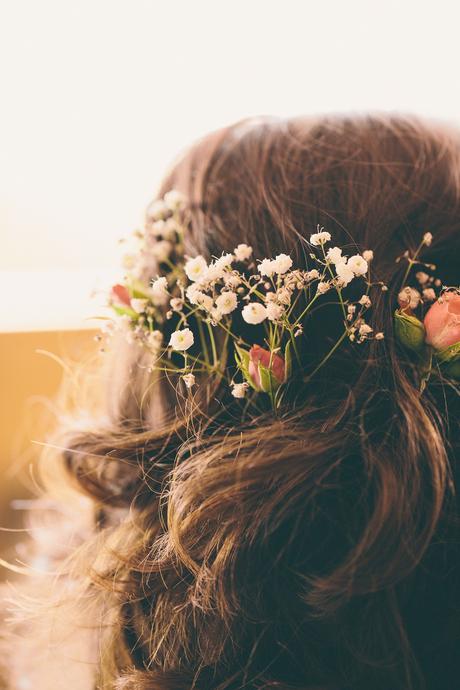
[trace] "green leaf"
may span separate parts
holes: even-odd
[[[127,315],[133,318],[137,319],[139,316],[134,310],[127,306],[112,305],[113,310],[119,315]]]
[[[254,390],[259,390],[255,385],[249,373],[249,364],[250,360],[249,356],[249,352],[245,350],[236,344],[235,345],[235,360],[238,367],[242,373],[244,378]]]
[[[396,338],[403,346],[423,357],[426,348],[425,339],[425,328],[422,322],[414,316],[411,316],[397,310],[394,315],[394,322]]]
[[[460,341],[456,343],[441,351],[436,352],[435,354],[437,361],[441,364],[450,362],[456,359],[460,356]]]
[[[287,381],[290,377],[292,373],[292,359],[291,346],[292,344],[290,340],[287,343],[284,354],[285,362],[285,380]]]

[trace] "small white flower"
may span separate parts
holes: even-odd
[[[167,214],[169,209],[163,199],[159,199],[154,201],[147,209],[147,215],[154,220],[162,219]]]
[[[187,276],[191,281],[198,281],[203,278],[205,274],[208,269],[208,265],[204,257],[199,255],[188,259],[185,264],[184,269]]]
[[[367,308],[369,308],[371,305],[371,300],[368,295],[364,295],[360,298],[359,303],[359,304]]]
[[[157,306],[161,306],[167,302],[169,298],[168,289],[168,285],[166,277],[162,276],[154,280],[151,285],[151,294],[153,303]]]
[[[312,269],[306,273],[306,277],[308,281],[312,281],[316,279],[319,279],[320,275],[318,270],[316,269]]]
[[[399,306],[403,309],[416,309],[421,301],[421,296],[419,292],[413,288],[407,286],[400,291],[398,295],[398,302]]]
[[[156,242],[152,245],[151,252],[154,257],[161,263],[166,261],[169,257],[172,251],[173,247],[169,241],[165,240],[161,240]]]
[[[184,205],[185,201],[185,197],[178,191],[173,189],[168,192],[164,195],[164,202],[168,209],[174,212],[175,211],[180,209]]]
[[[145,311],[145,309],[148,303],[148,299],[132,298],[130,304],[134,311],[139,314]]]
[[[265,306],[258,302],[250,302],[243,308],[242,313],[243,320],[247,323],[255,325],[260,323],[264,321],[267,317],[267,311]]]
[[[224,277],[224,282],[226,287],[235,288],[237,288],[240,284],[241,286],[242,279],[237,275],[233,273],[227,273]]]
[[[424,298],[428,301],[434,301],[436,298],[436,294],[433,288],[427,288],[422,291],[422,293]]]
[[[383,332],[380,332],[376,333],[375,336],[374,336],[376,340],[383,340],[384,338],[385,337]]]
[[[241,399],[245,397],[246,393],[247,390],[249,386],[247,382],[243,382],[245,383],[233,383],[232,388],[232,395],[236,398],[237,398]]]
[[[287,272],[292,266],[293,262],[290,256],[285,254],[280,254],[275,257],[274,264],[274,272],[281,275]]]
[[[415,274],[415,276],[418,282],[422,285],[423,285],[428,282],[430,277],[426,272],[420,271]]]
[[[146,337],[146,341],[149,347],[155,352],[159,350],[162,344],[163,340],[163,336],[162,332],[158,330],[148,332]]]
[[[317,287],[317,291],[319,294],[323,294],[327,292],[331,287],[331,286],[329,282],[322,282],[322,281],[318,283]]]
[[[188,349],[193,345],[194,341],[194,337],[193,332],[188,328],[184,328],[186,329],[178,330],[172,333],[170,338],[169,345],[175,350],[180,351],[184,351]]]
[[[288,305],[291,303],[292,294],[291,293],[288,289],[284,288],[279,288],[281,289],[277,290],[276,297],[277,299],[281,304]]]
[[[183,299],[179,298],[172,298],[170,301],[170,305],[172,310],[175,311],[181,311],[184,305]]]
[[[189,374],[185,374],[181,377],[185,384],[186,388],[190,389],[195,385],[196,381],[195,375],[191,373],[187,373]]]
[[[348,260],[347,265],[353,272],[356,276],[360,276],[365,274],[368,270],[368,264],[366,260],[361,255],[357,254],[358,255],[351,256]]]
[[[152,224],[152,229],[153,233],[157,236],[162,236],[165,226],[165,222],[163,219],[159,219]]]
[[[215,324],[222,320],[223,315],[222,311],[219,308],[215,307],[210,309],[210,314],[212,323]]]
[[[253,249],[249,245],[242,243],[235,248],[234,253],[235,259],[240,262],[243,262],[249,259],[252,255]]]
[[[234,311],[237,306],[237,297],[235,293],[228,291],[223,291],[216,299],[216,306],[219,311],[223,314],[228,314]]]
[[[264,276],[264,275],[269,277],[273,275],[275,271],[276,266],[274,261],[269,259],[263,259],[260,263],[258,269],[261,275]]]
[[[213,305],[213,301],[212,297],[202,292],[196,284],[192,284],[187,288],[186,293],[187,298],[192,305],[198,305],[209,311]]]
[[[275,301],[277,297],[275,292],[270,291],[268,292],[267,292],[265,296],[265,300],[267,303]]]
[[[284,308],[280,305],[279,305],[274,302],[269,302],[266,307],[267,317],[270,321],[274,321],[279,320],[282,316],[284,312]]]
[[[172,217],[165,221],[164,220],[164,224],[162,232],[163,237],[168,240],[174,242],[176,239],[176,234],[178,231],[178,226],[175,219]]]
[[[354,279],[355,275],[353,270],[349,267],[347,263],[343,262],[336,265],[335,268],[337,276],[339,279],[342,286],[346,286]]]
[[[327,242],[331,240],[331,236],[329,232],[325,231],[320,231],[322,232],[312,234],[310,237],[310,243],[314,246],[318,246],[323,245]]]
[[[433,237],[432,233],[428,232],[423,235],[423,242],[426,246],[430,246],[432,242]]]
[[[368,263],[373,260],[374,256],[374,254],[372,250],[367,250],[363,251],[362,255],[365,261],[369,262]]]
[[[225,254],[215,260],[214,264],[216,267],[223,268],[229,268],[234,260],[234,255],[230,253],[227,253]]]
[[[365,323],[364,323],[359,326],[359,335],[363,337],[370,334],[373,330],[373,328],[367,324]]]
[[[342,249],[336,246],[329,249],[326,255],[327,259],[334,264],[335,264],[339,263],[343,261],[342,253]]]

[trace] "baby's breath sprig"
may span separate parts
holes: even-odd
[[[344,331],[306,379],[313,377],[346,339],[356,344],[383,339],[383,333],[375,330],[365,319],[372,304],[369,290],[377,284],[370,282],[369,265],[373,258],[371,249],[348,257],[339,246],[331,246],[331,234],[320,227],[310,237],[312,267],[308,270],[294,268],[291,256],[282,252],[273,258],[254,259],[252,246],[241,243],[231,251],[208,261],[203,255],[185,256],[186,209],[185,200],[178,192],[171,191],[150,207],[144,232],[135,233],[139,244],[138,261],[131,255],[125,265],[127,272],[124,283],[112,287],[109,302],[117,314],[113,329],[121,330],[130,343],[138,343],[151,355],[151,370],[176,372],[188,390],[199,385],[201,375],[214,375],[227,380],[234,398],[242,399],[251,391],[268,395],[274,408],[280,404],[283,388],[291,380],[294,367],[297,373],[305,369],[299,340],[308,335],[308,316],[325,293],[336,293]],[[354,302],[345,299],[343,291],[353,281],[362,281],[362,296]],[[227,352],[231,340],[236,363],[228,361]]]

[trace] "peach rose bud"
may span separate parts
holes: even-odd
[[[252,346],[249,352],[249,360],[248,373],[255,387],[260,390],[267,392],[267,387],[264,383],[260,368],[260,366],[270,372],[274,380],[275,387],[277,387],[285,381],[286,377],[286,366],[284,357],[275,353],[271,353],[257,344]]]
[[[130,306],[131,300],[128,291],[126,287],[120,284],[117,284],[112,287],[112,298],[118,303],[126,306]]]
[[[460,294],[453,292],[446,292],[432,305],[426,314],[424,322],[426,333],[426,342],[436,350],[443,350],[459,342],[460,342]]]

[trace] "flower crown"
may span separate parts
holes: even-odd
[[[245,398],[251,390],[268,395],[274,408],[281,403],[283,386],[290,382],[294,359],[297,372],[303,370],[299,342],[304,333],[308,335],[308,318],[324,294],[331,293],[338,308],[342,331],[314,369],[308,373],[308,380],[324,365],[345,340],[361,345],[371,340],[383,341],[384,334],[366,321],[372,304],[371,290],[387,291],[387,285],[371,281],[370,272],[373,253],[370,249],[347,257],[339,246],[331,246],[331,235],[321,227],[309,239],[312,268],[308,270],[295,269],[290,255],[280,254],[273,258],[254,259],[252,247],[240,243],[233,251],[207,261],[202,255],[185,256],[186,204],[181,194],[173,189],[148,209],[145,229],[134,234],[138,246],[135,252],[125,257],[124,265],[127,272],[124,283],[115,285],[110,292],[109,303],[117,315],[105,331],[122,331],[128,342],[140,344],[150,355],[149,370],[178,374],[188,390],[197,385],[199,374],[213,374],[227,380],[234,398]],[[402,344],[420,357],[425,382],[427,378],[427,363],[423,348],[429,348],[431,372],[432,353],[441,351],[434,340],[426,337],[425,331],[433,321],[427,313],[424,326],[412,311],[417,307],[437,299],[434,280],[425,273],[423,294],[418,293],[416,306],[415,289],[406,287],[400,292],[399,307],[395,314],[396,333]],[[459,366],[460,342],[448,356],[444,350],[437,358],[438,363]],[[442,293],[437,303],[452,306],[460,297],[458,290]],[[355,300],[345,299],[343,289],[353,282],[359,283],[359,297]],[[410,271],[422,246],[431,244],[431,234],[426,232],[416,255],[407,257]],[[227,363],[228,341],[233,343],[235,362]]]

